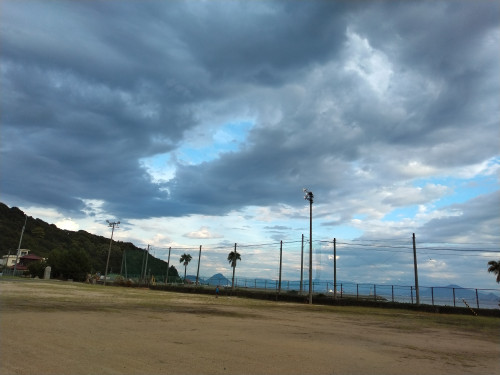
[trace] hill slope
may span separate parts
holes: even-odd
[[[56,225],[47,223],[40,219],[28,216],[22,241],[21,248],[30,249],[30,253],[35,254],[41,257],[48,258],[51,251],[57,249],[82,249],[89,254],[91,262],[91,271],[104,273],[109,246],[109,238],[94,235],[83,230],[73,231],[59,229]],[[16,253],[25,219],[25,213],[16,207],[11,208],[0,202],[0,256]],[[118,273],[125,264],[125,260],[128,275],[140,275],[145,258],[145,250],[137,247],[129,242],[113,241],[112,245],[108,271]],[[165,275],[168,266],[166,262],[149,255],[148,262],[148,272],[158,276]],[[177,270],[171,265],[168,276],[178,276]]]

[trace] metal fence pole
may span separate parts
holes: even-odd
[[[456,301],[455,292],[455,288],[452,288],[453,292],[453,306],[456,307]]]

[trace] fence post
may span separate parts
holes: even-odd
[[[433,290],[434,292],[434,287],[431,287],[431,294],[432,304],[434,307],[434,295]]]
[[[343,285],[342,287],[343,284],[342,283],[340,284],[341,288],[341,289],[340,293],[341,291],[340,295],[342,299],[343,296]]]
[[[393,304],[394,302],[394,285],[391,285],[391,289],[392,299]]]
[[[265,290],[267,290],[267,280],[265,280]]]
[[[377,300],[376,289],[376,284],[374,284],[374,300],[376,301]]]
[[[475,289],[476,295],[476,300],[478,310],[480,308],[479,305],[478,292],[477,288]]]
[[[356,284],[357,289],[356,287],[357,291],[357,300],[359,300],[359,284]]]
[[[410,286],[411,290],[411,302],[413,305],[413,286]]]
[[[456,303],[455,298],[456,300],[455,293],[455,288],[451,288],[453,289],[453,303],[454,307],[456,307]]]

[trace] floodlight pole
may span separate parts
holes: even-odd
[[[310,205],[310,234],[309,239],[310,243],[309,250],[309,304],[312,304],[312,206],[314,198],[314,194],[306,189],[304,189],[305,195],[305,199],[309,201]]]
[[[117,228],[120,223],[119,221],[117,222],[109,222],[107,219],[108,226],[111,227],[112,227],[112,231],[109,248],[108,253],[106,266],[105,273],[104,282],[104,286],[106,286],[107,275],[109,263],[111,249],[113,236],[115,225]]]

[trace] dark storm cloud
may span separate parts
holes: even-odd
[[[500,191],[480,196],[464,203],[452,205],[447,209],[453,213],[451,216],[433,219],[424,224],[420,231],[426,234],[422,241],[431,243],[440,241],[457,242],[464,238],[477,239],[481,239],[481,242],[490,240],[494,242],[498,235],[498,228],[500,228],[500,219],[498,215],[498,207],[500,207]]]
[[[498,2],[456,2],[456,7],[446,4],[394,3],[356,4],[333,2],[16,2],[2,2],[1,55],[2,195],[34,204],[51,205],[70,211],[82,210],[86,199],[103,200],[105,210],[121,217],[181,216],[191,214],[223,214],[250,205],[301,204],[301,187],[309,187],[323,202],[355,199],[374,189],[409,179],[403,166],[415,160],[435,168],[466,166],[498,155],[497,139],[489,135],[497,131],[498,107],[498,55],[490,51],[488,43],[498,42]],[[139,160],[162,153],[176,152],[188,133],[208,121],[204,116],[229,119],[249,116],[256,121],[241,149],[197,165],[177,163],[173,180],[154,182]],[[357,68],[372,75],[369,81],[346,67],[358,58]],[[392,71],[390,80],[380,76],[385,69]],[[349,212],[344,212],[342,221],[350,218]]]

